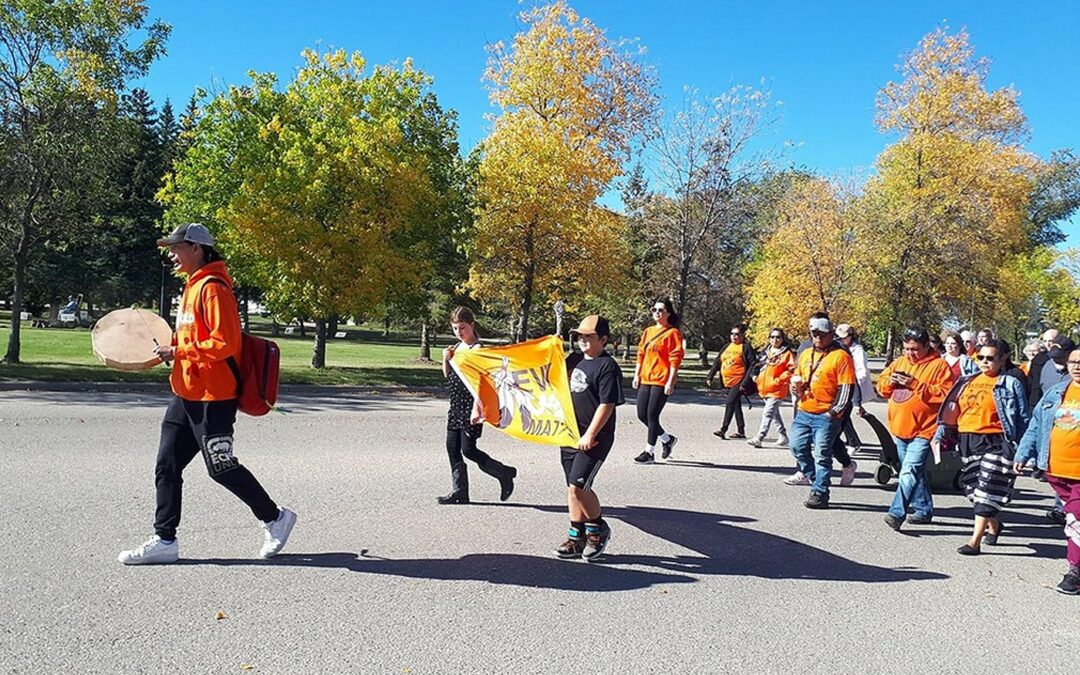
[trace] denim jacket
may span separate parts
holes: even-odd
[[[1031,423],[1020,442],[1015,459],[1018,464],[1026,464],[1031,460],[1035,458],[1037,467],[1043,471],[1047,470],[1050,450],[1050,438],[1054,423],[1056,413],[1062,402],[1067,388],[1072,379],[1049,388],[1032,410]]]
[[[994,402],[1006,439],[1015,446],[1027,430],[1029,415],[1027,411],[1026,393],[1022,384],[1017,378],[1003,373],[999,375],[992,391]],[[933,440],[940,443],[944,438],[948,428],[955,430],[955,423],[951,424],[946,423],[944,416],[950,408],[955,411],[959,397],[963,390],[977,375],[967,375],[961,377],[954,385],[945,399],[938,413],[938,428]]]

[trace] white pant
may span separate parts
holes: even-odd
[[[759,438],[764,438],[767,434],[770,428],[771,423],[775,420],[780,436],[787,437],[787,430],[781,416],[780,409],[783,399],[777,398],[765,398],[760,428],[758,434]]]

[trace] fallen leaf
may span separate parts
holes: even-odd
[[[245,663],[241,663],[239,667],[241,670],[246,671],[250,671],[255,669],[254,665]]]
[[[215,614],[215,619],[218,620],[222,620],[226,618],[227,618],[225,613],[221,611],[217,611]]]

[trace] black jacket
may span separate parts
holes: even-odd
[[[738,385],[740,389],[745,389],[756,376],[757,366],[757,359],[755,350],[750,346],[749,342],[745,341],[742,344],[742,360],[745,367],[745,374],[743,379]],[[707,381],[711,382],[720,369],[721,365],[721,359],[724,349],[717,356],[707,376]]]

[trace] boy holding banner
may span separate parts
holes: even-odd
[[[580,438],[576,447],[561,447],[561,459],[568,488],[568,506],[570,521],[568,539],[555,550],[559,558],[582,558],[591,562],[601,555],[610,539],[611,529],[602,517],[600,502],[593,488],[595,476],[613,446],[616,421],[615,407],[624,403],[621,371],[617,363],[605,350],[610,334],[609,322],[600,316],[592,315],[584,318],[576,330],[571,332],[582,352],[568,356],[566,363],[572,401]]]

